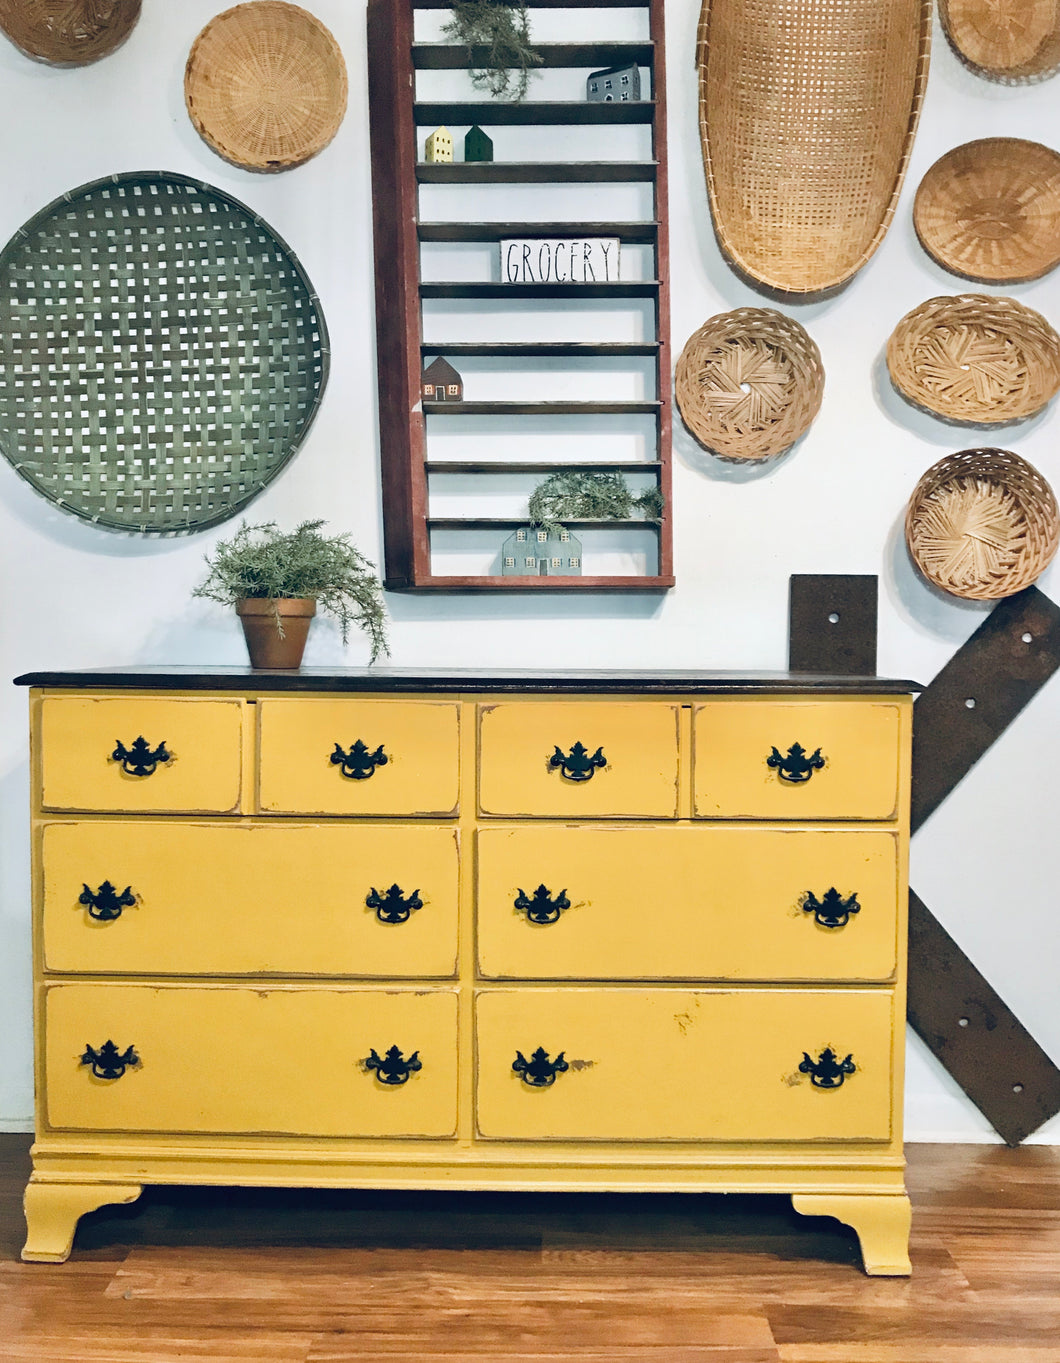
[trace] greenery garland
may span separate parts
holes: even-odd
[[[551,534],[557,533],[567,519],[630,520],[635,506],[649,519],[659,520],[664,506],[662,492],[655,486],[634,497],[620,472],[589,472],[566,470],[552,475],[536,488],[529,500],[529,516],[531,524],[543,528]]]
[[[529,42],[529,20],[525,0],[452,0],[453,17],[443,26],[442,33],[470,49],[477,46],[487,48],[487,56],[482,66],[471,69],[471,81],[476,88],[488,90],[494,96],[519,101],[526,96],[531,69],[542,64],[542,57]]]

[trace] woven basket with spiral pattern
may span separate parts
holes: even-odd
[[[744,308],[712,317],[688,339],[674,373],[676,397],[683,421],[699,442],[712,452],[730,460],[761,460],[781,454],[806,432],[820,408],[825,377],[818,347],[798,322],[772,309]]]
[[[906,541],[913,560],[927,579],[942,590],[966,599],[993,600],[1014,594],[1032,584],[1054,558],[1060,539],[1060,514],[1051,486],[1030,463],[1008,450],[986,448],[961,451],[941,459],[922,476],[911,497],[905,519]]]
[[[901,318],[887,344],[887,365],[895,387],[914,404],[944,419],[963,424],[992,425],[1021,420],[1041,410],[1060,389],[1060,337],[1040,314],[1010,298],[969,294],[931,298]]]
[[[1021,83],[1053,75],[1060,67],[1060,7],[1055,0],[939,0],[940,19],[948,40],[960,58],[980,75],[1005,83]]]
[[[90,64],[110,54],[123,43],[137,22],[142,0],[0,0],[0,27],[17,47],[29,56],[53,65],[70,67]]]

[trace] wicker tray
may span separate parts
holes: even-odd
[[[1047,77],[1060,69],[1060,7],[1055,0],[939,0],[940,19],[949,42],[959,57],[979,74],[998,81],[1018,83]]]
[[[89,64],[110,54],[123,43],[137,22],[142,0],[0,0],[0,28],[26,55],[53,65],[71,67]]]
[[[988,601],[1008,596],[1031,585],[1054,558],[1060,539],[1060,513],[1051,487],[1032,465],[1012,452],[998,449],[971,449],[945,457],[930,468],[915,487],[907,509],[905,528],[907,546],[917,567],[936,587],[963,598]]]
[[[64,509],[103,527],[153,533],[177,533],[206,528],[230,517],[268,484],[298,449],[318,408],[329,368],[328,337],[318,301],[301,267],[282,241],[246,207],[219,190],[170,173],[136,173],[98,181],[70,192],[33,217],[0,252],[0,451],[35,489]]]
[[[974,280],[992,283],[1014,283],[1037,279],[1060,264],[1060,154],[1037,142],[1005,137],[977,140],[954,148],[935,163],[920,182],[914,205],[914,224],[923,248],[948,271]]]
[[[929,0],[703,0],[697,46],[700,81],[700,128],[709,199],[720,246],[733,265],[748,278],[780,293],[813,294],[836,288],[851,278],[872,255],[892,221],[927,80],[931,17]]]
[[[959,424],[992,425],[1021,420],[1040,410],[1060,390],[1060,337],[1040,314],[1009,298],[970,294],[931,298],[901,319],[887,343],[887,365],[894,385],[910,402],[934,414]]]
[[[208,23],[193,44],[185,70],[185,102],[192,122],[205,141],[225,159],[244,168],[261,171],[280,171],[301,165],[330,143],[343,119],[347,101],[347,74],[342,54],[332,34],[317,18],[295,5],[276,0],[254,0],[223,12]]]
[[[743,308],[711,318],[687,341],[675,371],[676,400],[684,423],[701,444],[715,454],[734,460],[758,460],[776,456],[791,446],[809,428],[821,405],[825,376],[818,347],[798,322],[770,309]]]

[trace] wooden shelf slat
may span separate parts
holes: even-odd
[[[637,183],[654,181],[657,177],[658,163],[654,161],[578,162],[493,162],[417,163],[416,176],[419,183],[434,184],[549,183]]]
[[[495,101],[472,101],[414,102],[413,117],[417,127],[482,125],[495,126],[625,125],[653,123],[655,102],[651,100],[606,103],[583,101],[529,101],[506,103]]]
[[[659,288],[658,281],[618,281],[583,283],[508,284],[497,281],[447,281],[425,282],[420,285],[421,298],[462,298],[468,299],[545,298],[654,298]]]
[[[653,43],[645,41],[616,41],[612,42],[534,43],[534,48],[542,58],[539,68],[604,68],[633,64],[650,67],[654,53]],[[442,70],[482,68],[490,65],[490,49],[485,46],[473,46],[470,50],[465,45],[445,43],[415,43],[412,48],[413,67],[420,70]]]
[[[655,356],[659,348],[659,342],[524,342],[510,343],[472,342],[433,343],[421,342],[421,353],[425,355],[460,356],[494,356],[502,358],[535,357],[602,357]]]
[[[573,468],[579,471],[633,471],[653,471],[661,468],[661,461],[578,461],[574,464],[556,461],[516,461],[428,460],[426,466],[429,473],[457,474],[468,473],[548,473],[568,471]]]
[[[417,580],[414,586],[387,581],[383,584],[388,591],[464,591],[477,592],[514,591],[551,592],[578,591],[590,592],[620,591],[628,594],[633,591],[663,592],[675,586],[675,576],[646,575],[561,577],[555,576],[451,576],[432,574]]]
[[[525,222],[419,222],[418,233],[421,242],[491,242],[509,238],[559,238],[616,237],[624,243],[652,243],[656,239],[658,227],[657,222],[565,222],[533,223]]]
[[[580,402],[566,401],[542,402],[520,401],[504,402],[498,401],[476,402],[434,402],[424,401],[422,406],[425,416],[488,415],[583,415],[612,414],[655,415],[660,409],[661,403],[657,401],[640,401],[620,402],[590,401]]]
[[[431,528],[450,530],[519,528],[529,524],[527,517],[428,517],[428,524]],[[582,529],[643,529],[658,532],[660,522],[648,520],[632,520],[563,518],[563,527]]]
[[[525,0],[529,8],[552,9],[560,9],[581,8],[585,9],[632,8],[648,9],[648,0]],[[451,0],[411,0],[412,9],[430,10],[447,9],[451,8]]]

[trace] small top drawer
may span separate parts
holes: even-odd
[[[479,805],[483,815],[584,817],[677,817],[678,743],[677,706],[656,702],[564,702],[513,702],[479,706]]]
[[[317,699],[300,697],[265,699],[260,702],[260,754],[259,807],[262,812],[350,815],[425,815],[454,817],[458,812],[459,758],[459,718],[457,705],[416,700],[398,701],[353,698]]]
[[[243,701],[186,697],[111,697],[53,696],[43,699],[41,715],[42,804],[45,809],[147,812],[240,812]]]
[[[694,715],[694,812],[699,817],[815,820],[826,819],[895,819],[898,814],[898,780],[901,710],[895,702],[830,700],[715,700],[696,708]]]

